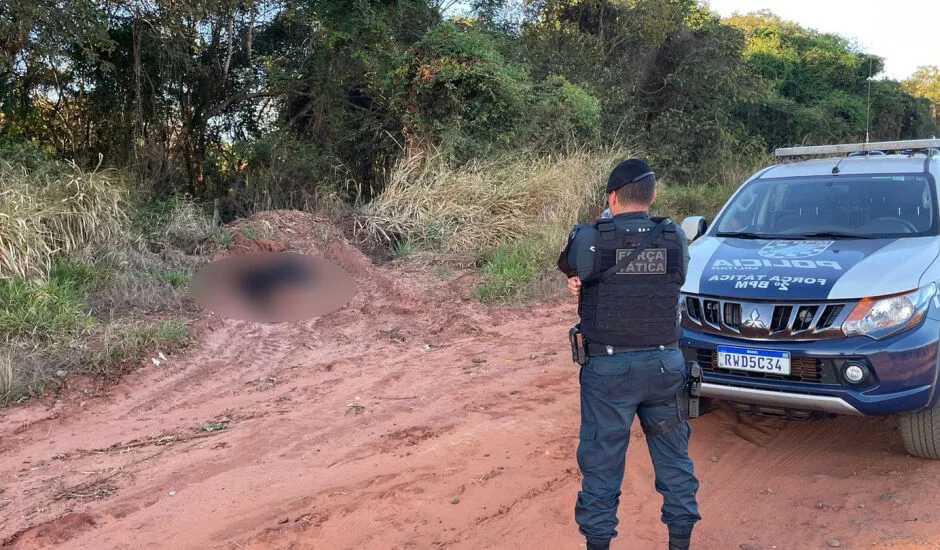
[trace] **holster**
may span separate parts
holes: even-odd
[[[689,366],[690,375],[686,394],[688,397],[688,418],[695,418],[700,416],[700,398],[702,382],[702,368],[698,363],[693,361]]]
[[[699,405],[699,398],[702,380],[702,370],[698,362],[690,362],[689,367],[689,382],[677,392],[675,398],[678,416],[651,426],[643,426],[644,433],[648,435],[664,435],[674,430],[678,425],[691,419],[700,416]]]
[[[587,365],[588,359],[587,350],[583,334],[580,329],[580,325],[576,325],[569,330],[569,337],[572,353],[572,361],[582,366]]]

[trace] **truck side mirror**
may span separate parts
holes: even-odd
[[[689,242],[691,242],[704,235],[708,228],[708,223],[706,219],[700,216],[692,216],[687,218],[682,222],[681,226],[686,235]]]

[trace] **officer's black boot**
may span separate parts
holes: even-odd
[[[690,544],[691,534],[678,534],[670,532],[669,535],[669,543],[668,550],[690,550]]]
[[[609,541],[601,544],[593,543],[587,540],[586,546],[587,550],[609,550],[610,546]]]

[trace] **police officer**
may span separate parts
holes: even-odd
[[[662,519],[669,531],[669,550],[689,550],[692,528],[700,520],[696,500],[698,484],[688,452],[689,435],[687,382],[690,375],[679,349],[679,291],[685,279],[688,262],[688,245],[682,229],[669,220],[650,217],[648,211],[656,196],[656,177],[646,162],[632,158],[619,164],[610,175],[607,186],[610,213],[592,225],[579,225],[572,231],[559,259],[559,268],[570,277],[568,287],[579,299],[580,331],[583,361],[580,375],[581,415],[580,441],[576,457],[584,478],[576,506],[576,520],[590,550],[608,550],[611,539],[617,536],[617,515],[631,426],[638,415],[655,469],[655,489],[663,496]]]

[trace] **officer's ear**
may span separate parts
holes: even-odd
[[[657,198],[658,192],[658,188],[656,187],[654,187],[653,195],[652,196],[651,205],[655,203]]]
[[[611,210],[617,207],[619,207],[619,203],[616,190],[608,194],[608,204]]]

